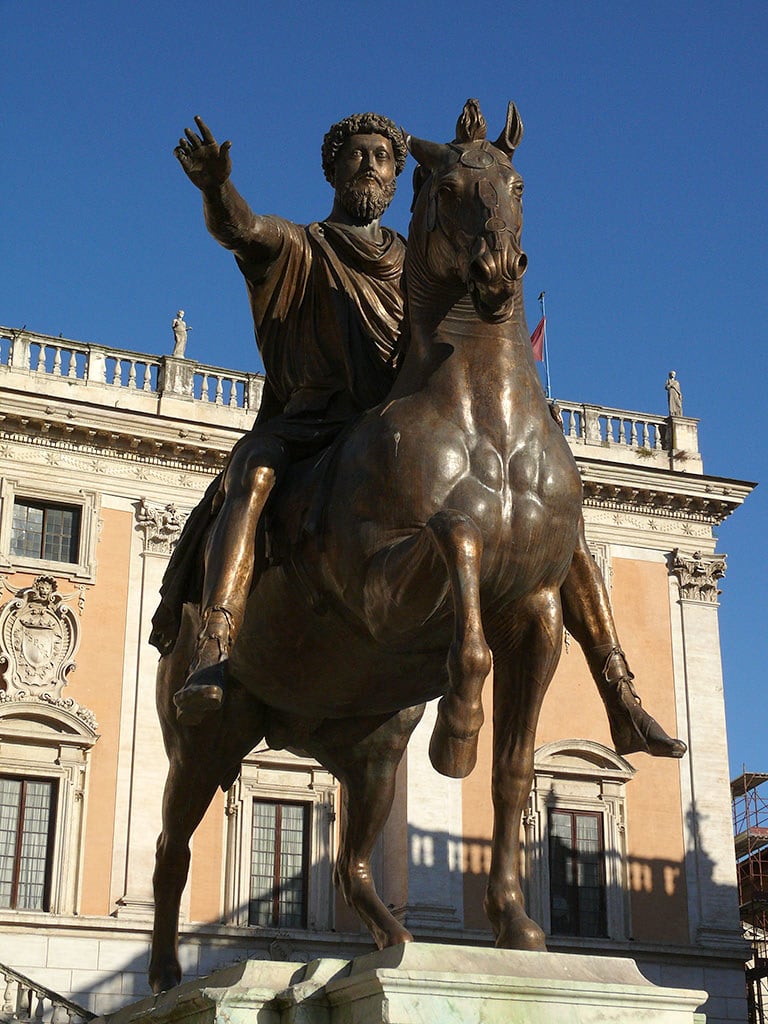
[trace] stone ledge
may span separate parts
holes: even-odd
[[[707,998],[707,992],[656,986],[641,975],[634,961],[624,958],[526,952],[426,944],[406,944],[351,960],[323,959],[299,968],[294,964],[254,961],[223,970],[98,1019],[104,1024],[174,1024],[181,1021],[210,1024],[217,1020],[270,1024],[404,1024],[468,1024],[472,1022],[517,1024],[608,1024],[701,1024],[705,1018],[695,1011]]]

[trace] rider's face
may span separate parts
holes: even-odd
[[[341,192],[346,185],[358,177],[373,176],[381,186],[386,186],[395,180],[395,161],[391,142],[385,137],[378,134],[355,134],[348,137],[337,154],[334,166],[334,185],[337,192]]]

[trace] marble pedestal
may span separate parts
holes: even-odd
[[[458,946],[414,943],[366,955],[351,961],[322,959],[308,965],[250,960],[97,1019],[100,1024],[213,1024],[223,1021],[232,1024],[525,1024],[705,1024],[705,1016],[694,1011],[708,998],[706,992],[657,987],[643,977],[631,959],[500,950]]]

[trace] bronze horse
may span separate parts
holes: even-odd
[[[525,913],[518,872],[519,822],[531,787],[536,726],[543,698],[559,659],[562,637],[561,588],[581,533],[581,488],[578,470],[561,430],[551,416],[533,359],[522,302],[522,180],[510,162],[523,130],[516,108],[510,103],[505,129],[492,145],[477,107],[466,106],[454,142],[443,146],[409,137],[408,146],[419,164],[405,268],[408,340],[403,366],[388,400],[358,421],[320,466],[292,468],[270,504],[271,547],[282,556],[263,569],[229,660],[230,682],[223,710],[196,727],[178,725],[172,697],[184,681],[198,629],[197,611],[188,604],[175,650],[160,660],[158,706],[170,763],[154,879],[156,912],[150,980],[156,992],[180,982],[177,946],[178,910],[189,866],[189,841],[218,787],[231,786],[243,757],[263,738],[273,747],[289,746],[312,755],[341,781],[342,829],[334,882],[383,948],[412,938],[381,902],[371,879],[369,858],[392,805],[396,769],[427,700],[442,696],[430,748],[431,763],[443,774],[463,778],[474,766],[484,681],[494,664],[493,848],[485,905],[500,947],[544,950],[544,933]]]

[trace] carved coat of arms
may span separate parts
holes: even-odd
[[[4,581],[5,586],[15,596],[0,608],[0,679],[9,694],[20,692],[32,693],[51,692],[58,696],[75,664],[73,658],[79,643],[79,625],[76,614],[64,603],[77,595],[82,601],[82,595],[76,592],[65,596],[58,593],[56,580],[48,576],[38,576],[30,587],[14,588]]]

